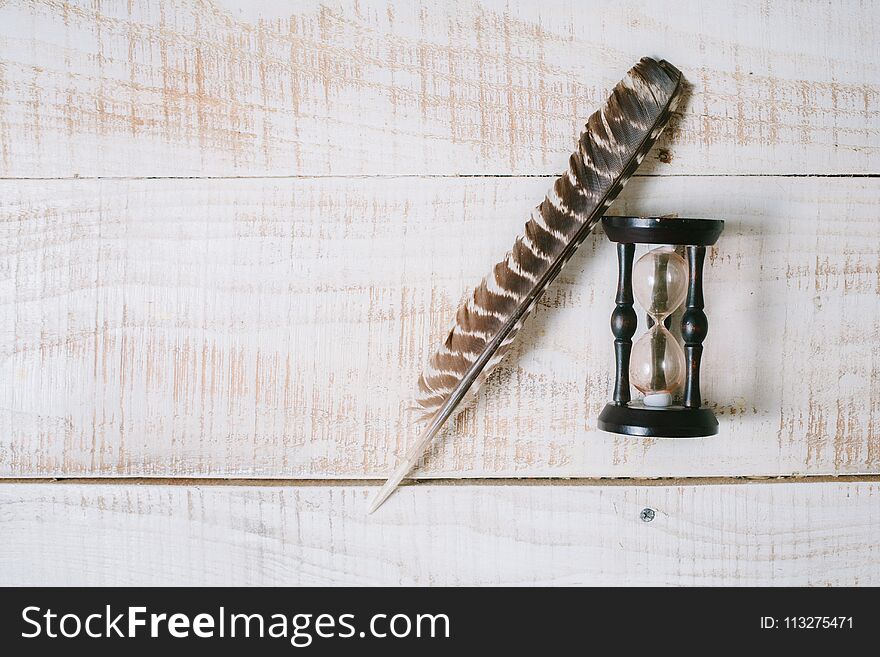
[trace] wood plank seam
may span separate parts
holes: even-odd
[[[860,474],[840,474],[842,475],[768,476],[666,477],[645,478],[620,476],[591,478],[587,477],[455,478],[429,476],[417,479],[406,479],[400,486],[618,486],[703,486],[769,484],[805,484],[828,483],[880,483],[880,475]],[[0,477],[0,486],[14,484],[101,485],[114,484],[136,486],[224,486],[291,487],[380,486],[385,480],[372,478],[356,479],[248,478],[201,477]]]
[[[160,181],[189,180],[193,181],[228,180],[291,180],[346,180],[447,179],[466,179],[545,178],[552,179],[560,174],[557,172],[528,174],[500,173],[448,174],[394,174],[348,175],[340,174],[244,175],[206,175],[164,176],[160,175],[140,176],[30,176],[0,176],[0,181],[147,181],[151,180]],[[720,178],[724,179],[749,178],[775,178],[871,179],[880,178],[880,173],[833,173],[805,172],[803,173],[759,173],[723,174],[701,173],[673,173],[665,174],[657,173],[635,174],[631,178],[659,179],[694,178]]]

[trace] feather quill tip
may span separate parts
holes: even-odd
[[[367,513],[372,514],[388,499],[411,469],[413,464],[405,460],[384,483],[371,502]]]
[[[386,482],[375,496],[371,502],[367,512],[369,514],[374,513],[388,498],[394,491],[397,485],[398,484],[393,484],[389,485],[389,482]]]
[[[369,514],[373,514],[387,499],[393,491],[393,488],[387,486],[383,486],[379,493],[375,496],[371,502],[367,512]]]

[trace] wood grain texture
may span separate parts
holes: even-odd
[[[21,484],[0,486],[0,518],[5,534],[0,546],[0,585],[580,585],[877,585],[880,581],[880,487],[875,483],[825,483],[704,486],[405,486],[375,516],[364,515],[371,488],[326,486],[297,488]],[[657,511],[652,523],[640,521],[640,511],[647,506]]]
[[[655,173],[875,173],[880,171],[880,6],[870,2],[747,1],[732,3],[550,0],[538,3],[489,0],[448,3],[364,1],[318,2],[177,0],[113,2],[10,0],[0,5],[0,175],[17,177],[484,173],[551,174],[560,172],[585,120],[629,66],[645,55],[664,57],[680,68],[694,86],[688,102],[644,170]]]
[[[460,299],[508,247],[549,178],[393,178],[389,179],[21,181],[0,182],[0,379],[11,384],[0,387],[0,476],[212,476],[342,478],[384,476],[418,429],[407,417],[420,369],[449,323]],[[616,279],[614,247],[600,234],[586,242],[527,322],[511,355],[487,383],[475,404],[450,427],[418,473],[422,476],[658,476],[877,473],[880,461],[880,179],[675,177],[635,179],[626,190],[615,210],[720,217],[728,221],[725,233],[706,259],[706,297],[710,328],[704,361],[703,396],[720,417],[721,435],[707,440],[671,441],[615,437],[595,431],[596,416],[611,395],[613,349],[609,325]]]

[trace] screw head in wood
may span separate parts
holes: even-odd
[[[640,512],[640,517],[643,522],[651,522],[655,517],[656,513],[653,509],[649,508],[645,508]]]

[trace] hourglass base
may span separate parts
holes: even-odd
[[[712,411],[706,408],[685,408],[681,406],[672,406],[664,408],[650,408],[639,402],[632,402],[627,405],[607,404],[598,418],[598,428],[607,432],[624,435],[657,438],[692,438],[713,436],[718,433],[718,422]]]

